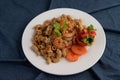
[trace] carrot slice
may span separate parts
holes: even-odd
[[[87,50],[84,46],[74,45],[73,45],[71,49],[74,54],[78,55],[82,55],[86,53],[87,51]]]
[[[74,54],[71,50],[72,49],[68,50],[68,53],[66,55],[66,59],[71,62],[74,62],[78,60],[79,56],[79,55]]]

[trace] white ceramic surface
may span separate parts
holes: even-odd
[[[30,21],[28,25],[27,25],[25,30],[24,31],[22,39],[22,47],[25,55],[31,64],[32,64],[37,68],[43,71],[51,74],[60,75],[69,75],[79,73],[88,69],[94,65],[99,60],[103,54],[105,47],[106,43],[106,39],[104,31],[101,25],[100,24],[95,18],[88,14],[82,11],[74,9],[66,8],[57,8],[59,9],[55,9],[47,11],[41,14],[40,14]],[[78,61],[74,62],[70,62],[63,58],[61,60],[59,63],[55,63],[49,64],[51,65],[46,64],[45,60],[40,56],[36,56],[36,54],[32,51],[30,47],[32,46],[32,44],[31,40],[33,36],[32,36],[34,31],[33,28],[36,24],[42,24],[45,20],[50,19],[54,18],[52,17],[57,17],[63,14],[67,14],[73,16],[73,18],[81,18],[83,20],[83,24],[88,25],[92,24],[97,30],[96,32],[97,34],[95,38],[95,40],[92,46],[88,48],[88,50],[87,54],[84,55],[80,57]]]

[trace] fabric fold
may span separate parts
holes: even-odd
[[[52,0],[51,5],[49,9],[60,8],[64,7],[65,8],[73,8],[77,9],[82,10],[88,13],[93,13],[108,9],[119,6],[120,4],[120,0],[113,0],[115,1],[111,0],[88,0],[90,1],[83,0],[77,1],[79,0],[74,1],[76,0],[72,0],[66,1],[68,0],[63,1],[59,0],[55,1],[57,0]]]

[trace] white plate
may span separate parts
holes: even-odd
[[[30,21],[30,22],[27,26],[23,34],[22,41],[22,46],[24,53],[27,58],[31,63],[32,64],[37,68],[43,71],[51,74],[60,75],[69,75],[79,73],[88,69],[94,65],[99,60],[103,54],[105,47],[106,43],[106,39],[104,31],[101,25],[100,24],[95,18],[88,14],[82,11],[74,9],[64,8],[57,8],[59,9],[55,9],[47,11],[41,14],[40,14]],[[96,32],[97,34],[95,38],[94,44],[90,47],[89,46],[87,54],[80,57],[78,61],[74,62],[69,62],[63,58],[59,63],[55,63],[49,64],[51,65],[46,64],[45,60],[40,56],[36,56],[36,54],[29,48],[33,45],[32,44],[31,40],[33,36],[32,36],[34,31],[33,28],[36,24],[42,24],[45,20],[50,19],[54,18],[52,17],[57,17],[63,14],[67,14],[73,16],[73,18],[81,18],[83,20],[83,24],[88,25],[93,24],[94,26],[97,30]]]

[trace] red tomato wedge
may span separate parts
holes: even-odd
[[[81,46],[87,46],[87,43],[85,43],[77,39],[77,43]]]
[[[95,30],[91,30],[87,33],[91,36],[94,37],[96,36],[96,34]]]

